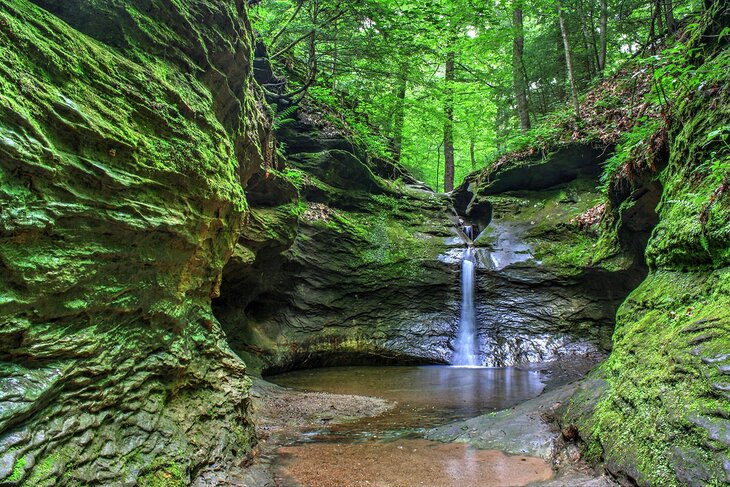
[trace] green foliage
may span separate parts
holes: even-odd
[[[646,160],[651,158],[651,150],[650,146],[651,138],[661,127],[662,123],[660,119],[649,117],[643,117],[636,122],[631,130],[622,134],[618,145],[613,155],[605,162],[603,172],[601,176],[601,190],[606,193],[612,181],[619,173],[622,168],[628,164],[652,164],[651,160]]]
[[[146,468],[145,468],[138,481],[140,487],[182,487],[189,484],[187,483],[184,468],[174,463],[158,463]]]
[[[708,133],[702,146],[703,149],[713,148],[709,152],[707,160],[698,166],[697,170],[703,173],[708,174],[708,178],[713,185],[718,185],[727,180],[730,170],[730,125],[725,125]]]
[[[295,168],[287,167],[282,173],[285,178],[290,182],[298,189],[302,189],[305,183],[305,173],[300,170]]]
[[[275,111],[272,122],[272,127],[275,131],[279,129],[286,124],[296,121],[292,116],[295,114],[298,109],[298,105],[292,105],[280,111],[274,108]]]

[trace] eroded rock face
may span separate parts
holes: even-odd
[[[705,88],[694,93],[676,107],[668,135],[668,160],[656,176],[624,180],[615,193],[616,211],[625,214],[642,211],[641,198],[621,200],[628,195],[650,194],[658,186],[663,188],[658,212],[659,222],[648,240],[646,256],[650,269],[649,275],[621,306],[618,312],[613,353],[596,373],[606,384],[593,398],[587,391],[575,396],[562,416],[565,424],[576,424],[594,455],[601,455],[612,474],[640,485],[727,485],[730,481],[730,337],[730,204],[727,191],[727,172],[721,179],[704,169],[720,144],[708,143],[708,134],[730,121],[730,92],[725,75],[718,68],[727,64],[730,54],[726,49],[701,69],[718,72],[717,79],[704,82]]]
[[[488,365],[501,366],[552,360],[565,355],[601,354],[610,350],[616,310],[627,294],[639,284],[647,272],[642,258],[643,246],[628,237],[629,244],[622,246],[618,238],[601,240],[595,227],[580,229],[577,221],[583,214],[600,211],[602,198],[596,188],[604,151],[575,145],[568,147],[543,160],[515,162],[499,169],[472,174],[454,194],[455,205],[467,222],[476,224],[481,232],[475,240],[481,261],[476,298],[477,321],[479,325],[482,361]],[[654,208],[659,199],[655,199],[642,206],[647,214],[625,220],[641,227],[641,218],[647,217],[646,228],[656,223]]]
[[[346,138],[301,116],[299,121],[280,130],[291,167],[286,177],[298,186],[298,194],[289,203],[272,207],[252,207],[252,221],[262,221],[260,227],[245,231],[232,260],[225,269],[221,297],[214,305],[234,349],[258,368],[271,371],[297,367],[350,363],[443,362],[449,359],[459,311],[459,266],[438,258],[453,246],[464,246],[454,226],[455,218],[449,200],[422,188],[376,175],[383,165],[369,159]]]
[[[162,3],[142,1],[112,2],[90,0],[54,1],[2,0],[0,7],[0,198],[0,481],[29,485],[68,484],[201,483],[223,472],[252,446],[253,430],[248,419],[248,381],[243,363],[230,350],[210,307],[211,296],[217,296],[221,269],[231,254],[244,220],[246,206],[242,185],[266,160],[267,132],[250,82],[251,37],[242,2],[219,0]]]

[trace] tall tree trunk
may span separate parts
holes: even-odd
[[[559,22],[564,46],[567,70],[569,80],[571,89],[573,103],[577,119],[580,118],[580,108],[572,61],[572,55],[563,13],[561,2],[557,3]]]
[[[447,54],[445,72],[446,94],[444,102],[444,136],[443,140],[444,150],[444,192],[449,192],[453,190],[454,185],[455,165],[453,133],[454,117],[453,118],[454,100],[453,86],[455,75],[455,52],[450,50]]]
[[[405,99],[407,91],[407,84],[409,68],[408,63],[404,62],[400,65],[399,82],[396,95],[396,105],[393,118],[393,158],[396,162],[400,161],[402,149],[403,131],[405,115]]]
[[[599,41],[600,45],[598,61],[598,68],[601,75],[604,73],[607,55],[607,33],[608,13],[607,0],[600,0],[600,11],[599,34]]]
[[[555,30],[556,37],[555,38],[555,63],[556,69],[555,73],[556,81],[554,94],[556,99],[563,102],[567,97],[565,89],[567,67],[565,63],[565,58],[563,40],[560,29],[559,28]]]
[[[469,147],[470,153],[471,167],[472,171],[475,171],[476,169],[475,147],[475,142],[474,138],[471,138],[470,141],[470,149]]]
[[[333,49],[332,64],[332,69],[331,73],[332,79],[332,90],[336,92],[337,86],[337,77],[338,47],[337,41],[338,35],[338,23],[336,19],[334,22]]]
[[[513,27],[514,31],[513,38],[512,69],[514,90],[521,130],[525,132],[531,128],[528,103],[527,98],[527,85],[523,65],[524,41],[524,36],[522,0],[515,0],[513,3],[514,7],[513,14]]]
[[[591,39],[589,35],[587,22],[589,20],[586,16],[583,10],[583,4],[582,0],[578,0],[576,3],[577,11],[581,29],[583,43],[586,59],[586,65],[590,78],[594,77],[597,66],[594,66],[593,59],[591,52],[595,48],[591,46]]]
[[[673,0],[664,0],[665,17],[667,29],[669,33],[675,33],[677,29],[676,28],[676,24],[673,13]]]
[[[440,168],[441,152],[441,148],[442,144],[443,143],[439,144],[436,151],[437,153],[437,162],[436,175],[435,192],[439,193],[439,182]]]
[[[590,34],[593,48],[593,52],[595,63],[599,76],[603,76],[603,71],[599,53],[599,45],[600,41],[596,37],[595,11],[593,3],[590,3],[589,6],[590,10],[589,11]],[[605,55],[604,58],[603,67],[605,67]]]

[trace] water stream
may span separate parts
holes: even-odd
[[[493,450],[476,450],[464,444],[445,444],[423,438],[426,428],[514,406],[538,395],[544,387],[539,373],[511,368],[474,368],[443,366],[338,367],[297,371],[267,378],[274,383],[299,390],[382,397],[398,404],[379,416],[363,418],[346,424],[313,423],[310,431],[279,448],[274,464],[277,477],[277,487],[362,487],[366,486],[441,487],[460,487],[478,485],[484,487],[519,486],[550,478],[553,473],[548,463],[541,459],[517,455],[509,455]]]
[[[481,365],[478,353],[479,348],[476,327],[474,296],[475,284],[475,276],[477,265],[474,247],[470,246],[463,251],[461,266],[461,291],[462,295],[460,321],[456,340],[454,344],[454,354],[452,358],[452,364],[458,366],[468,366],[473,367]]]

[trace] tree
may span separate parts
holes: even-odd
[[[515,0],[513,3],[513,28],[514,32],[513,37],[512,65],[513,83],[520,125],[523,133],[531,128],[527,96],[527,87],[523,60],[524,44],[524,36],[522,0]]]
[[[453,85],[455,77],[455,54],[453,50],[449,49],[446,56],[445,75],[444,81],[446,86],[445,90],[444,105],[444,137],[443,141],[444,151],[444,191],[449,192],[453,190],[454,186],[455,167],[454,152],[454,138],[453,134],[454,126],[454,89]]]
[[[407,88],[409,68],[409,64],[405,60],[401,62],[400,72],[400,76],[397,88],[395,109],[393,116],[393,158],[396,162],[400,162],[403,138],[403,130],[405,115],[405,101],[407,92]]]
[[[557,0],[557,8],[560,28],[564,46],[567,71],[570,85],[573,104],[577,119],[581,117],[580,112],[580,107],[572,59],[572,55],[562,7],[560,0]]]
[[[650,37],[651,24],[672,25],[671,18],[687,11],[689,5],[672,0],[563,0],[557,16],[555,0],[511,0],[507,2],[476,2],[472,0],[433,0],[429,2],[404,2],[400,0],[268,0],[251,9],[254,25],[267,45],[278,75],[267,90],[288,101],[276,104],[282,108],[306,96],[317,104],[331,107],[324,115],[348,124],[347,131],[373,155],[400,162],[417,178],[450,190],[463,177],[498,152],[513,149],[518,140],[513,136],[533,125],[540,118],[569,100],[578,116],[577,93],[595,77],[634,54]]]
[[[607,0],[599,0],[600,2],[599,40],[598,61],[598,68],[599,74],[603,75],[605,68],[607,52],[607,33],[608,13]]]

